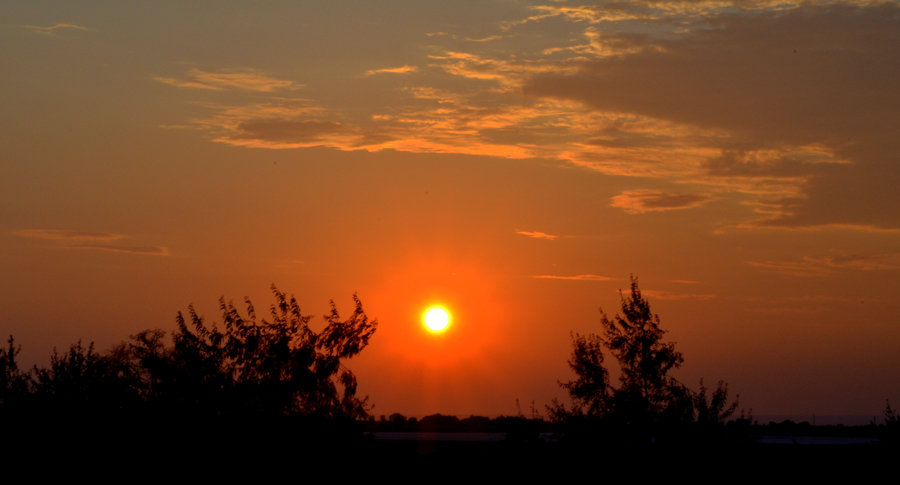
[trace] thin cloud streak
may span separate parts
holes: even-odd
[[[70,230],[46,229],[23,229],[14,231],[13,230],[12,234],[19,237],[34,239],[40,239],[57,241],[78,242],[104,242],[125,239],[124,235],[119,234],[96,232],[89,232]]]
[[[65,247],[71,249],[78,249],[95,250],[135,255],[158,256],[170,256],[168,247],[159,246],[116,245],[89,244],[72,244]]]
[[[165,84],[180,88],[220,91],[228,89],[234,89],[265,93],[271,93],[282,90],[299,89],[303,86],[288,80],[277,79],[252,69],[247,69],[235,71],[217,72],[205,71],[195,68],[190,70],[184,78],[174,78],[157,76],[152,79]]]
[[[711,197],[705,194],[681,194],[669,193],[653,190],[631,190],[612,197],[610,206],[622,209],[629,214],[641,214],[649,212],[659,212],[675,210],[680,210],[698,207],[710,201]]]
[[[535,275],[531,278],[540,279],[560,280],[577,281],[612,281],[614,278],[593,274],[584,274],[567,276],[563,275],[549,275],[545,274],[543,275]]]
[[[417,72],[418,68],[415,66],[407,65],[393,68],[385,68],[369,70],[364,73],[365,77],[381,74],[407,74]]]
[[[66,249],[85,249],[139,255],[166,256],[170,255],[168,248],[163,246],[141,245],[127,244],[123,242],[129,237],[122,234],[53,229],[23,229],[14,231],[10,234],[21,238],[51,241],[56,243],[58,247]]]
[[[558,235],[549,234],[537,231],[528,231],[516,230],[515,233],[521,235],[531,238],[537,239],[554,240],[558,238]]]
[[[641,290],[642,294],[650,298],[669,301],[691,300],[704,301],[710,300],[716,298],[716,294],[704,293],[691,293],[673,292],[662,290]]]
[[[22,27],[35,33],[43,35],[55,35],[60,31],[68,30],[89,31],[94,31],[94,29],[75,24],[67,23],[57,23],[57,24],[50,26],[23,25]]]
[[[805,277],[819,277],[828,276],[839,271],[900,271],[900,253],[873,253],[871,254],[839,254],[820,257],[805,257],[798,261],[746,261],[749,265],[766,270],[790,276]]]

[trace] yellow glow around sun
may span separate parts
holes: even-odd
[[[439,307],[430,307],[424,314],[423,318],[425,327],[430,331],[437,333],[445,331],[449,325],[450,321],[450,316],[446,309]]]

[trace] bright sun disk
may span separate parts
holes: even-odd
[[[448,313],[445,309],[438,307],[429,308],[424,315],[424,324],[431,332],[443,332],[449,325],[450,317]]]

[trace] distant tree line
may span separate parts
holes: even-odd
[[[342,319],[333,303],[320,333],[309,327],[311,316],[303,314],[295,298],[272,287],[275,300],[268,319],[259,319],[251,301],[245,298],[246,312],[240,312],[232,303],[219,299],[223,320],[221,326],[207,324],[191,306],[186,314],[179,312],[169,340],[163,330],[144,330],[105,353],[98,353],[92,344],[75,343],[62,353],[54,350],[48,366],[21,370],[16,359],[20,351],[12,336],[0,351],[0,417],[9,422],[23,418],[74,420],[104,420],[152,417],[157,421],[299,417],[311,422],[356,422],[368,416],[368,398],[357,396],[357,380],[344,363],[366,347],[378,324],[367,317],[358,298],[354,295],[354,310],[348,319]]]

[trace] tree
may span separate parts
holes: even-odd
[[[661,414],[672,402],[673,393],[679,393],[679,384],[668,373],[682,364],[684,356],[675,350],[674,343],[661,341],[666,331],[661,329],[659,315],[652,314],[648,303],[641,295],[636,278],[632,277],[630,297],[621,296],[622,317],[617,313],[612,321],[601,311],[602,317],[601,324],[604,330],[603,343],[619,362],[621,373],[621,385],[614,394],[613,406],[616,412],[630,420],[643,421]]]
[[[49,367],[44,368],[34,367],[34,396],[39,406],[56,415],[104,415],[117,414],[131,410],[140,399],[136,391],[134,370],[119,347],[104,355],[95,352],[93,342],[86,347],[79,341],[61,354],[54,349]]]
[[[727,404],[727,386],[721,382],[709,398],[701,380],[700,392],[695,394],[670,375],[684,362],[683,355],[675,349],[675,343],[664,341],[665,331],[661,328],[659,316],[651,312],[649,302],[642,297],[636,277],[632,277],[628,296],[620,291],[621,315],[617,313],[611,320],[601,308],[601,334],[573,335],[573,350],[569,363],[577,379],[560,384],[569,392],[575,406],[570,410],[556,402],[549,411],[559,419],[589,419],[610,425],[630,427],[632,433],[640,434],[643,429],[651,434],[663,427],[694,422],[721,423],[734,412],[737,403]],[[611,385],[608,371],[604,366],[604,348],[617,360],[620,373],[618,386]]]
[[[30,390],[30,377],[19,369],[16,357],[20,352],[22,348],[15,345],[13,337],[9,335],[8,342],[8,346],[6,349],[0,348],[0,412],[10,411],[22,405]]]
[[[284,415],[302,415],[330,419],[359,419],[367,416],[367,399],[357,397],[357,382],[355,376],[342,362],[358,354],[367,344],[377,326],[377,321],[368,319],[357,296],[353,296],[355,307],[350,319],[342,320],[333,302],[323,330],[317,333],[309,325],[312,316],[303,314],[295,298],[287,296],[273,285],[272,289],[276,302],[270,308],[271,320],[258,319],[252,301],[245,299],[246,317],[232,303],[219,299],[225,328],[209,327],[191,306],[187,318],[179,311],[172,355],[174,372],[170,384],[175,395],[180,397],[183,405],[198,410],[216,410],[217,414],[234,415],[260,414],[273,416]],[[148,356],[156,356],[154,340],[149,338],[138,348],[146,348]]]

